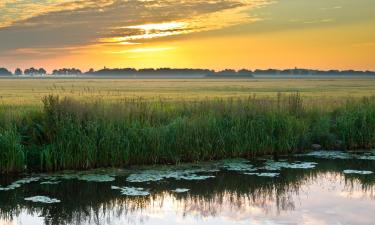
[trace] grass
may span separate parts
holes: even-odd
[[[175,163],[218,159],[236,157],[250,157],[267,154],[290,154],[311,149],[311,144],[321,144],[323,148],[358,149],[375,147],[375,98],[348,99],[335,106],[321,105],[309,106],[304,102],[305,98],[298,93],[280,94],[273,98],[252,96],[237,98],[186,100],[157,100],[149,101],[142,98],[107,101],[102,98],[90,101],[83,101],[68,97],[60,97],[56,95],[50,95],[43,98],[43,108],[27,107],[15,114],[11,113],[16,109],[22,109],[22,106],[0,106],[0,168],[2,173],[28,171],[54,171],[68,169],[88,169],[102,167],[121,167],[138,164]]]
[[[259,97],[275,97],[279,93],[288,93],[299,92],[304,98],[305,102],[309,101],[319,105],[321,101],[332,101],[329,105],[341,104],[343,98],[345,102],[348,97],[353,98],[375,95],[375,79],[371,78],[336,78],[282,78],[268,79],[264,78],[252,79],[4,79],[0,79],[0,102],[4,105],[18,106],[41,107],[41,103],[40,99],[44,96],[52,94],[64,97],[72,97],[83,101],[100,98],[109,101],[115,101],[127,99],[141,98],[147,100],[157,100],[162,99],[169,101],[182,99],[187,100],[194,100],[237,97],[246,97],[253,94]]]

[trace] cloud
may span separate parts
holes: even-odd
[[[302,22],[305,24],[312,24],[323,23],[327,23],[332,22],[335,20],[328,18],[326,19],[322,19],[312,20]]]
[[[66,10],[75,10],[83,8],[96,7],[102,7],[107,5],[113,3],[113,0],[100,0],[96,1],[78,0],[16,0],[3,0],[0,4],[0,27],[5,27],[10,26],[15,22],[24,20],[40,15],[57,11]]]
[[[270,0],[212,0],[208,1],[198,0],[193,1],[177,0],[74,0],[5,0],[0,10],[0,43],[6,43],[0,46],[0,52],[6,53],[13,52],[17,49],[42,49],[46,51],[60,51],[76,46],[134,44],[140,44],[151,40],[197,32],[219,29],[233,25],[255,21],[260,18],[251,17],[248,13],[250,9],[270,4]]]

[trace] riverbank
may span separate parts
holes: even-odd
[[[48,96],[43,99],[43,108],[28,108],[19,113],[10,112],[4,105],[0,112],[0,173],[9,173],[27,171],[55,171],[69,169],[82,170],[103,167],[120,167],[143,164],[170,164],[239,157],[250,158],[256,156],[270,154],[276,155],[298,153],[316,148],[349,150],[362,149],[369,149],[375,146],[375,98],[352,99],[334,106],[320,105],[307,107],[299,93],[286,96],[279,95],[275,98],[258,98],[254,97],[191,101],[147,101],[138,99],[109,102],[103,100],[89,101],[78,101],[71,98],[60,98],[56,96]]]

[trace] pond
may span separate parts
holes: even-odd
[[[33,225],[44,224],[200,224],[362,224],[372,224],[375,211],[375,157],[370,154],[356,154],[322,151],[309,154],[277,158],[265,157],[254,160],[237,159],[195,164],[185,164],[177,166],[153,166],[122,169],[98,170],[83,172],[66,171],[62,173],[46,174],[25,174],[19,177],[0,176],[0,224],[8,225],[13,224]]]

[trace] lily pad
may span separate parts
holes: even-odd
[[[363,155],[356,158],[359,158],[357,159],[366,160],[375,160],[375,156],[373,155]]]
[[[61,183],[61,181],[44,181],[46,182],[42,182],[39,184],[44,185],[55,185]]]
[[[350,154],[346,152],[338,151],[316,151],[305,154],[299,156],[306,156],[318,158],[329,159],[350,159],[354,157]]]
[[[367,154],[362,155],[356,154],[352,154],[347,152],[337,151],[316,151],[305,154],[299,155],[300,156],[306,156],[318,158],[327,159],[350,159],[369,160],[375,160],[375,155],[371,154],[371,152]]]
[[[240,160],[228,160],[224,161],[222,167],[229,171],[246,172],[256,171],[257,169],[253,167],[254,166],[250,164],[249,165],[247,160],[243,160],[239,159]]]
[[[296,162],[292,163],[284,162],[276,162],[271,160],[266,162],[264,167],[263,168],[263,169],[273,171],[281,170],[282,168],[289,169],[312,169],[316,167],[317,163],[313,162]]]
[[[0,187],[0,191],[8,191],[13,190],[20,187],[25,184],[30,184],[28,183],[39,181],[40,179],[40,177],[26,177],[28,178],[24,178],[16,181],[6,187]]]
[[[144,190],[144,188],[127,187],[123,187],[113,186],[111,188],[114,190],[120,190],[122,195],[131,196],[147,196],[151,194],[149,192]]]
[[[111,182],[115,181],[115,178],[111,176],[107,175],[91,174],[87,174],[89,175],[85,175],[78,177],[78,181],[79,180],[90,182]]]
[[[127,181],[130,182],[136,183],[149,182],[153,182],[160,181],[165,179],[186,180],[203,180],[211,178],[212,178],[216,177],[212,175],[200,175],[196,174],[198,173],[206,172],[207,171],[198,169],[199,170],[148,170],[142,171],[138,173],[132,174],[131,175],[127,177]]]
[[[167,173],[161,171],[151,170],[146,170],[148,171],[143,171],[140,173],[132,174],[127,177],[127,181],[130,182],[138,183],[145,182],[151,182],[160,181],[166,178],[167,178]]]
[[[250,175],[254,175],[260,177],[277,177],[281,174],[279,173],[245,173],[243,174]]]
[[[26,201],[31,201],[37,203],[43,203],[47,204],[60,203],[61,201],[57,199],[52,198],[45,196],[35,196],[33,197],[25,198]]]
[[[190,189],[182,188],[178,188],[176,189],[172,192],[179,193],[185,193],[189,191],[190,191]]]
[[[365,175],[369,175],[375,173],[371,171],[367,171],[351,170],[344,170],[343,173],[348,174],[354,174]]]
[[[174,178],[177,180],[191,180],[189,181],[196,180],[205,180],[211,178],[215,178],[215,176],[209,175],[201,175],[192,174],[183,176],[177,177]]]

